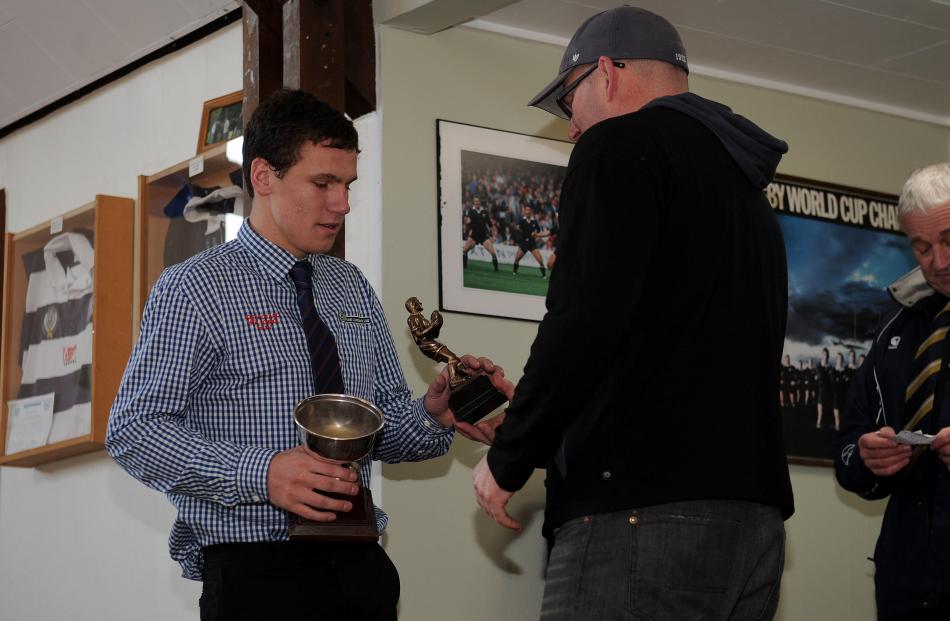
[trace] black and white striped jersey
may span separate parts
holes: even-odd
[[[92,329],[94,257],[91,231],[64,233],[55,237],[42,249],[24,255],[23,259],[28,278],[24,320],[21,332],[20,362],[22,377],[18,398],[24,398],[55,393],[53,421],[48,442],[53,443],[90,433],[91,416]]]

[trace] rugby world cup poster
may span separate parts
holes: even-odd
[[[880,321],[896,306],[885,287],[917,265],[911,250],[899,228],[896,196],[780,175],[767,187],[767,196],[779,220],[787,250],[789,279],[788,317],[781,372],[780,401],[787,454],[791,462],[832,466],[837,426],[843,413],[851,378],[864,359]]]

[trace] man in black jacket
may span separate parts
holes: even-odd
[[[548,468],[544,533],[552,545],[541,616],[546,620],[620,618],[631,611],[646,618],[760,619],[774,615],[783,565],[784,523],[794,510],[777,397],[787,308],[787,275],[784,245],[778,223],[763,193],[787,145],[725,107],[688,92],[686,54],[676,30],[663,18],[638,8],[620,7],[596,15],[583,24],[567,46],[557,78],[530,103],[571,121],[570,137],[576,141],[562,190],[556,269],[552,271],[547,309],[513,400],[489,452],[473,473],[480,506],[504,527],[521,528],[504,507],[537,467]],[[699,363],[713,351],[721,363],[713,367]],[[736,368],[748,369],[746,380],[737,382]]]
[[[950,163],[941,163],[914,172],[905,184],[899,203],[900,222],[920,267],[889,288],[901,306],[884,320],[873,341],[868,357],[853,377],[843,417],[835,463],[837,480],[843,487],[869,500],[890,497],[874,554],[877,609],[880,619],[950,619],[950,425],[950,401],[945,394],[950,376],[946,338],[950,312]],[[896,435],[901,430],[918,433],[908,437],[918,443],[914,449]]]

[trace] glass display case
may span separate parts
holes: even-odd
[[[245,214],[240,163],[241,138],[213,147],[192,159],[180,163],[152,175],[139,177],[138,230],[140,251],[136,317],[140,317],[147,295],[165,268],[185,260],[199,252],[224,242],[236,235]]]
[[[29,230],[6,236],[4,271],[2,374],[3,409],[0,424],[0,464],[10,466],[32,466],[103,448],[109,410],[131,350],[134,203],[131,199],[99,195],[94,202]]]

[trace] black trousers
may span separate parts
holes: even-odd
[[[204,548],[203,589],[199,604],[202,621],[231,621],[276,619],[354,621],[395,621],[399,590],[399,578],[395,567],[382,547],[375,543],[260,542],[215,545]]]

